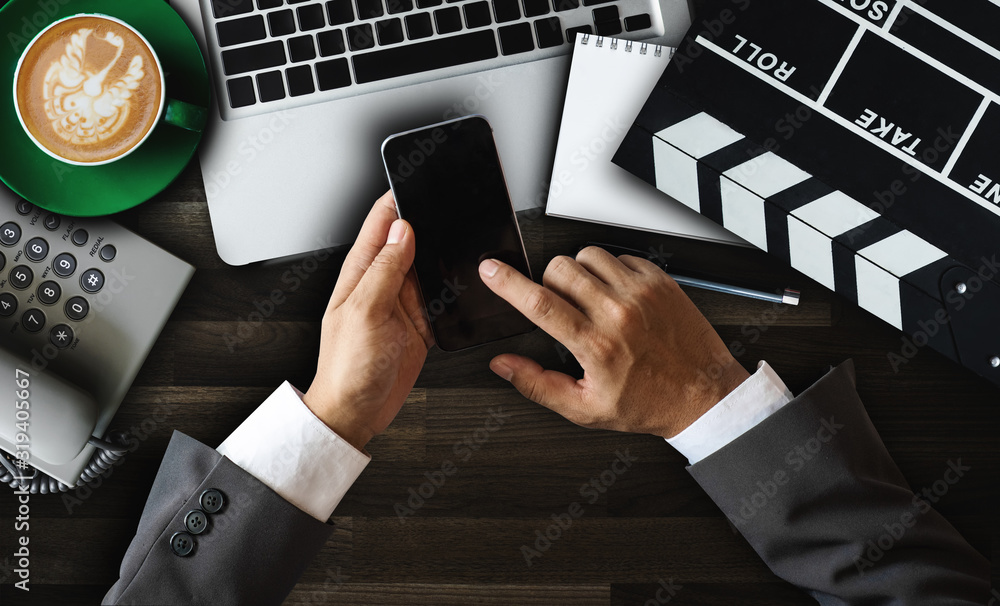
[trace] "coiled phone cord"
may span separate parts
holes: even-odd
[[[94,482],[99,478],[106,478],[110,476],[112,467],[118,465],[128,451],[127,433],[119,431],[113,431],[106,436],[107,440],[103,440],[93,437],[87,442],[97,448],[91,459],[81,473],[79,480],[72,486],[63,483],[36,469],[34,478],[25,482],[17,479],[21,474],[7,457],[0,454],[1,471],[0,482],[16,490],[25,486],[30,494],[43,494],[67,492]]]

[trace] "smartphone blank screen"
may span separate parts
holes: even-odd
[[[416,239],[415,270],[436,341],[441,350],[453,351],[530,331],[534,326],[507,302],[493,294],[483,283],[478,274],[479,262],[493,257],[512,266],[528,277],[530,273],[490,126],[483,117],[474,116],[390,137],[383,145],[383,155],[400,216],[412,225]]]

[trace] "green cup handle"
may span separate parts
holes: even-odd
[[[207,109],[181,101],[173,99],[167,99],[163,120],[168,123],[181,128],[192,131],[199,132],[203,131],[207,121]]]

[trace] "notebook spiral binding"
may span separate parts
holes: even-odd
[[[639,44],[639,54],[646,55],[650,45],[644,42]],[[599,48],[604,46],[605,37],[601,36],[596,36],[595,42],[595,46]],[[581,45],[588,45],[592,34],[583,34],[580,40]],[[630,53],[633,51],[634,42],[630,40],[626,40],[624,50]],[[610,50],[617,50],[619,42],[617,38],[610,38]],[[654,56],[658,57],[662,56],[663,48],[661,45],[654,45]]]

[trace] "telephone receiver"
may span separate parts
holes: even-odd
[[[35,370],[28,361],[0,346],[0,392],[4,393],[0,405],[0,437],[14,448],[10,451],[16,456],[20,451],[28,451],[28,464],[38,459],[54,465],[61,465],[69,462],[79,455],[91,438],[97,424],[99,408],[92,395],[51,371]]]

